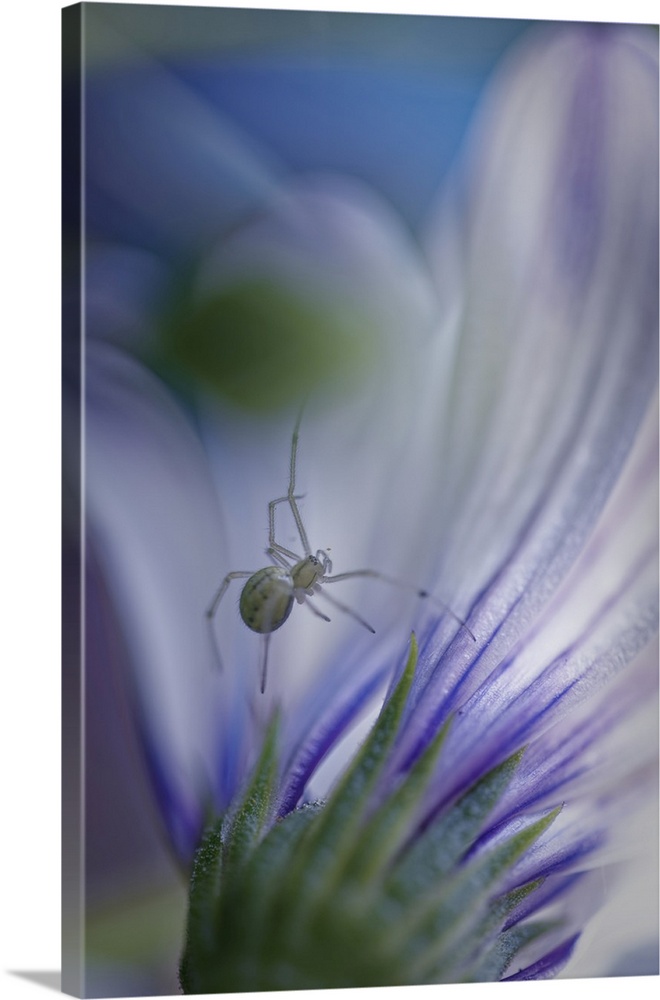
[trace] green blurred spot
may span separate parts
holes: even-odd
[[[158,891],[128,897],[113,905],[90,910],[86,926],[86,953],[89,960],[102,960],[122,963],[155,961],[167,955],[175,963],[183,938],[186,909],[186,894],[184,886],[174,885]]]
[[[337,391],[360,378],[375,355],[375,330],[344,303],[336,307],[305,297],[269,280],[253,279],[233,284],[200,301],[184,296],[170,314],[163,330],[161,366],[173,377],[212,391],[245,408],[261,411],[275,410],[321,389]]]

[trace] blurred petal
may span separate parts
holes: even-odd
[[[458,329],[441,455],[447,483],[442,508],[443,522],[451,526],[442,557],[447,572],[467,581],[492,640],[492,656],[498,655],[546,598],[579,550],[617,475],[647,405],[656,376],[657,278],[657,80],[651,46],[630,44],[627,32],[607,27],[556,33],[555,43],[529,44],[506,71],[482,116],[467,162],[468,182],[458,192],[462,215],[454,221],[448,204],[440,218],[445,227],[433,237],[439,279]],[[579,275],[566,247],[574,248],[584,265]]]
[[[412,350],[432,328],[438,304],[422,254],[392,210],[365,185],[329,175],[301,178],[281,190],[268,209],[254,213],[200,257],[199,264],[163,324],[161,363],[190,378],[197,394],[202,389],[244,409],[266,412],[298,405],[304,397],[317,403],[331,395],[335,404],[361,390],[365,377],[373,380],[405,350]]]
[[[551,951],[543,956],[531,965],[520,970],[512,975],[505,977],[504,981],[549,979],[557,975],[569,960],[575,948],[579,935],[575,936],[563,942]]]
[[[199,443],[178,409],[151,374],[116,349],[91,343],[87,344],[86,475],[92,551],[102,567],[130,656],[131,687],[152,768],[164,778],[156,782],[183,813],[201,818],[204,801],[213,792],[225,801],[235,785],[237,765],[231,773],[231,759],[241,755],[244,710],[238,700],[231,711],[228,690],[241,679],[219,675],[202,614],[218,581],[214,553],[223,544],[215,498]],[[193,845],[178,845],[183,850],[189,851]]]
[[[103,29],[108,45],[112,40],[126,63],[123,74],[115,74],[109,87],[101,74],[89,81],[86,92],[86,140],[90,223],[114,237],[134,238],[170,252],[199,247],[255,207],[266,203],[276,193],[284,168],[273,156],[164,65],[144,51],[108,20]]]

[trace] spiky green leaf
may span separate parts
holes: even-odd
[[[517,859],[537,841],[558,811],[528,822],[494,846],[475,848],[488,816],[515,773],[522,750],[489,772],[435,822],[423,815],[425,796],[450,726],[448,720],[407,773],[394,783],[386,770],[399,729],[415,669],[417,652],[414,636],[405,669],[356,759],[327,802],[302,808],[279,820],[274,817],[274,794],[277,771],[277,723],[270,725],[253,776],[234,813],[208,834],[196,860],[192,883],[187,945],[181,967],[181,982],[185,991],[218,992],[367,986],[460,980],[503,972],[521,946],[548,928],[541,924],[516,925],[503,933],[507,916],[540,881],[502,893],[502,887]]]
[[[430,825],[393,870],[389,883],[389,889],[397,898],[406,899],[415,897],[429,885],[436,884],[439,878],[451,870],[456,863],[467,851],[483,828],[486,819],[511,781],[524,753],[522,748],[491,770],[465,793],[446,814]]]
[[[189,889],[189,903],[186,932],[186,944],[180,967],[180,978],[182,987],[186,993],[200,992],[200,975],[206,966],[206,956],[215,949],[217,938],[217,926],[215,916],[215,907],[221,890],[222,852],[221,821],[207,830],[194,858]]]
[[[277,773],[277,738],[279,722],[277,714],[267,729],[261,753],[248,787],[235,813],[227,820],[224,835],[224,862],[229,872],[233,873],[250,855],[256,846],[270,816],[275,781]]]

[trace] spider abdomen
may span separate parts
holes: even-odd
[[[275,566],[268,566],[259,570],[249,577],[242,590],[239,605],[242,620],[252,630],[261,634],[271,633],[281,627],[290,615],[294,599],[294,583],[290,573],[286,568]]]

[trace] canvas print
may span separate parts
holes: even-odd
[[[77,997],[116,997],[657,975],[658,544],[657,540],[658,26],[357,13],[82,3],[63,10],[63,504],[64,684],[63,988]]]

